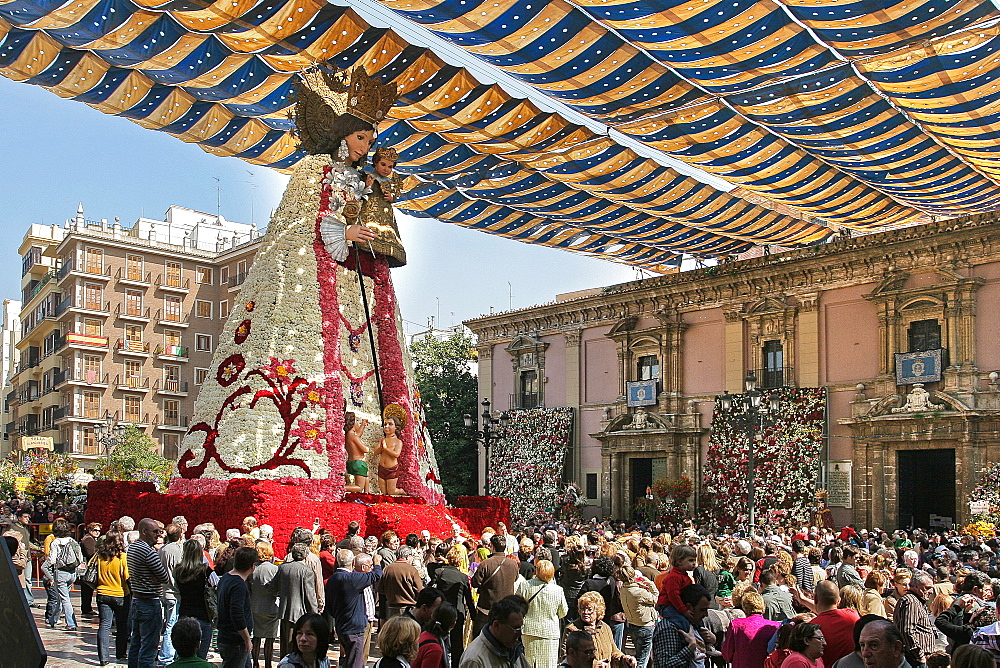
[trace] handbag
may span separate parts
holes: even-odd
[[[98,583],[98,558],[95,554],[90,560],[83,571],[78,577],[79,582],[93,589],[97,587]]]
[[[208,581],[208,575],[206,571],[205,592],[205,606],[209,622],[213,624],[217,621],[218,614],[217,587]]]

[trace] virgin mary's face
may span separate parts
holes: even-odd
[[[374,133],[370,130],[358,130],[348,134],[345,138],[348,148],[350,161],[355,162],[367,155],[374,142]]]

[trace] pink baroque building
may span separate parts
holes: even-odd
[[[695,484],[690,506],[699,506],[716,396],[743,391],[743,378],[752,370],[763,390],[781,387],[826,388],[827,406],[818,487],[828,488],[835,523],[885,527],[961,523],[970,515],[966,497],[987,464],[1000,460],[1000,215],[984,214],[833,242],[820,246],[560,296],[546,305],[476,318],[465,323],[478,336],[480,396],[489,398],[497,409],[569,406],[575,410],[574,432],[564,478],[581,484],[591,515],[624,519],[652,481],[689,476]],[[656,403],[641,409],[627,406],[627,382],[654,380]]]

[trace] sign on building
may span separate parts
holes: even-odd
[[[657,382],[654,378],[650,380],[634,381],[626,382],[627,398],[627,406],[632,407],[652,406],[657,403],[657,396],[656,388]]]
[[[910,385],[916,383],[922,383],[937,382],[941,380],[943,349],[932,350],[895,354],[896,376],[896,385]]]
[[[38,449],[53,450],[53,437],[29,436],[21,437],[21,450]]]
[[[827,503],[829,507],[852,508],[852,462],[848,460],[828,462],[827,477],[828,498]]]

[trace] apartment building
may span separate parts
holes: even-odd
[[[3,302],[2,319],[0,334],[0,375],[2,375],[2,384],[0,384],[0,396],[6,397],[13,390],[12,381],[18,361],[18,352],[16,344],[20,337],[20,321],[21,301],[6,298]],[[11,451],[10,435],[5,430],[0,441],[0,457],[7,457]],[[5,398],[3,405],[3,416],[2,423],[11,422],[11,407]]]
[[[16,450],[23,436],[51,436],[56,451],[70,453],[86,469],[105,454],[97,426],[110,416],[121,423],[134,424],[153,436],[165,457],[175,459],[200,385],[208,374],[213,350],[258,247],[260,236],[253,226],[173,205],[161,221],[142,217],[130,228],[123,228],[118,219],[87,220],[82,205],[64,227],[31,224],[19,249],[22,259],[22,307],[20,314],[19,362],[6,400],[12,411],[5,432]]]

